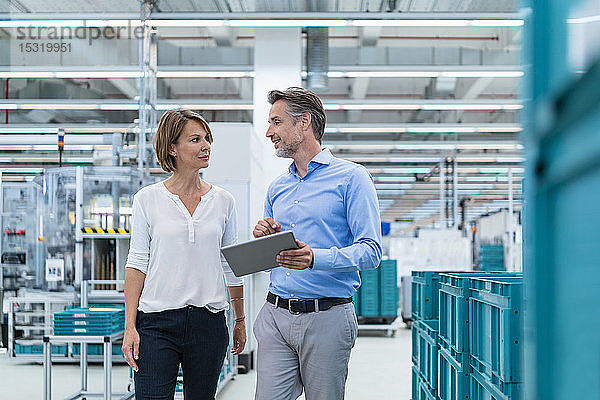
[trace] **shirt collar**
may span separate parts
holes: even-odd
[[[328,148],[324,148],[321,152],[314,156],[312,160],[308,163],[307,174],[311,172],[315,169],[320,166],[315,164],[325,165],[329,165],[334,157],[331,152]],[[296,174],[296,169],[295,164],[296,163],[292,162],[288,169],[291,174]]]

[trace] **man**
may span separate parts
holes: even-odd
[[[350,353],[357,336],[358,326],[351,298],[360,284],[359,270],[377,268],[381,257],[380,218],[376,194],[372,179],[364,167],[332,156],[330,150],[321,150],[321,141],[324,131],[326,118],[322,103],[316,94],[302,88],[292,87],[282,91],[275,90],[268,93],[268,101],[272,104],[266,136],[273,142],[277,156],[294,159],[288,171],[274,180],[268,190],[265,203],[264,219],[259,221],[253,231],[254,237],[266,236],[284,230],[292,230],[300,248],[280,252],[276,260],[281,267],[271,270],[269,292],[266,302],[255,320],[254,332],[258,342],[257,359],[257,384],[255,400],[294,400],[305,390],[306,400],[332,400],[344,398]]]

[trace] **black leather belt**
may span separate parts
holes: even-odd
[[[349,303],[353,301],[352,297],[348,298],[330,297],[315,299],[304,300],[298,299],[288,299],[282,298],[270,292],[267,294],[267,301],[275,306],[287,309],[290,313],[294,314],[307,313],[327,310],[334,306]]]

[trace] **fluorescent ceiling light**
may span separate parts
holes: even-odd
[[[341,127],[339,128],[326,128],[326,133],[367,133],[365,132],[374,133],[401,133],[406,132],[406,128],[400,127],[366,127],[362,128],[356,127],[357,128],[349,127]]]
[[[507,174],[509,170],[508,166],[503,168],[491,167],[481,167],[483,168],[479,168],[479,173],[500,174]],[[512,168],[511,168],[513,173],[524,173],[524,168],[514,167]]]
[[[55,76],[53,72],[28,72],[8,71],[0,71],[0,78],[24,78],[22,79],[29,78],[52,78]]]
[[[370,168],[368,169],[371,174],[386,174],[407,173],[416,173],[425,174],[431,172],[431,168],[421,167],[394,167],[392,168]]]
[[[523,150],[523,145],[519,143],[478,142],[414,142],[409,142],[396,144],[393,142],[389,144],[371,144],[367,143],[353,144],[335,144],[335,142],[325,144],[326,147],[333,151],[346,150],[370,151],[385,150],[453,150],[457,149],[462,150],[484,150],[488,149],[501,150]]]
[[[469,20],[455,20],[447,19],[449,20],[437,19],[406,19],[402,20],[356,20],[352,21],[352,25],[361,27],[378,26],[403,27],[462,27],[469,26]]]
[[[487,126],[483,127],[478,127],[477,130],[479,132],[500,133],[514,133],[522,131],[522,127],[518,126],[511,126],[505,127],[501,126],[495,127],[497,126]]]
[[[470,25],[476,27],[519,27],[524,25],[524,21],[519,19],[481,19],[479,20],[474,20],[470,21]]]
[[[433,78],[438,77],[440,73],[435,71],[349,71],[347,72],[338,72],[344,76],[342,77],[355,78],[363,77],[380,78],[421,78]],[[338,75],[337,71],[332,71],[334,75]]]
[[[508,177],[506,176],[466,176],[468,177],[463,177],[464,181],[469,182],[508,182]],[[513,181],[520,181],[524,178],[521,176],[513,176]]]
[[[478,77],[507,78],[511,78],[522,77],[525,73],[522,71],[444,71],[439,73],[441,77],[463,78]]]
[[[470,71],[421,71],[417,70],[411,71],[395,71],[392,70],[388,71],[331,71],[327,72],[328,78],[359,78],[363,77],[367,78],[425,78],[448,77],[464,78],[479,77],[504,78],[517,78],[523,76],[523,71],[501,71],[503,70],[493,71],[486,70],[480,71],[476,70]],[[306,78],[306,71],[302,71],[302,78]]]
[[[227,25],[234,27],[343,27],[349,25],[349,21],[340,19],[323,20],[313,19],[315,20],[301,19],[297,20],[291,19],[271,20],[265,19],[245,20],[241,19],[239,20],[228,20]]]
[[[397,182],[415,182],[416,178],[413,176],[399,176],[395,177],[387,176],[380,176],[378,177],[374,177],[374,181],[377,182],[388,182],[392,183]]]
[[[65,72],[55,72],[53,77],[60,78],[78,78],[82,79],[89,78],[140,78],[140,71],[67,71]]]
[[[84,26],[84,20],[5,20],[0,22],[0,28],[7,28],[30,27],[28,26],[37,27],[80,27]],[[87,21],[86,24],[87,27]]]
[[[353,156],[343,155],[339,155],[339,157],[355,162],[361,163],[364,162],[370,162],[375,163],[379,162],[386,163],[384,162],[395,163],[436,163],[440,161],[440,157],[419,157],[417,156],[413,157],[409,156],[389,157],[376,157],[378,156],[370,157]]]
[[[413,127],[407,128],[407,132],[412,133],[472,133],[476,132],[476,127],[461,127],[457,126],[447,127],[442,127],[430,126],[428,127]]]
[[[253,77],[255,72],[249,71],[172,71],[166,70],[162,71],[158,70],[157,73],[157,78],[238,78]]]
[[[91,79],[114,78],[136,79],[141,77],[140,71],[130,70],[92,71],[49,71],[31,70],[29,71],[0,71],[0,78],[18,78],[23,79],[27,78],[38,79],[47,79],[51,78],[64,79]],[[157,78],[237,78],[254,77],[254,71],[208,71],[186,70],[159,70],[157,73]]]
[[[199,110],[253,110],[254,108],[253,104],[181,104],[174,107],[178,108]],[[167,104],[163,105],[161,104],[156,107],[158,110],[167,109],[162,107],[171,107],[175,105]]]
[[[365,124],[365,126],[333,126],[325,129],[325,133],[403,133],[407,132],[416,133],[472,133],[477,132],[508,133],[519,132],[523,129],[517,125],[495,124],[473,125],[462,124],[452,125],[439,124],[433,125],[419,124],[415,124],[380,126],[376,124],[371,126]]]
[[[150,26],[161,27],[217,27],[225,25],[226,21],[217,19],[211,20],[184,20],[166,19],[162,20],[158,19],[150,19],[146,21],[146,24]]]
[[[345,104],[339,105],[340,109],[347,110],[418,110],[421,108],[419,105],[411,104],[373,104],[366,103],[362,104]],[[326,106],[323,107],[327,110]]]
[[[576,18],[571,18],[567,19],[567,23],[574,24],[580,24],[594,22],[599,22],[600,20],[600,15],[593,15],[589,16]]]
[[[140,105],[136,104],[120,104],[116,103],[118,104],[100,104],[99,107],[100,110],[138,110]]]
[[[11,103],[0,103],[0,109],[23,109],[32,110],[39,109],[50,110],[54,109],[71,110],[94,110],[115,111],[138,110],[140,106],[136,103],[130,102],[102,103],[79,103],[71,102],[43,103],[21,103],[17,104]],[[207,104],[196,104],[163,103],[155,105],[156,110],[162,110],[177,109],[181,108],[188,109],[215,110],[251,110],[254,108],[252,104],[229,104],[225,103]]]
[[[32,104],[20,104],[18,109],[74,109],[83,110],[85,109],[90,110],[94,110],[99,108],[99,104],[79,104],[73,103],[69,104],[51,103],[36,103]]]

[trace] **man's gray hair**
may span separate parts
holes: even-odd
[[[326,120],[326,115],[321,100],[316,94],[309,90],[299,87],[289,87],[283,91],[277,90],[273,90],[268,93],[268,103],[273,104],[280,99],[286,101],[286,110],[292,119],[294,124],[298,122],[304,113],[308,112],[311,117],[311,121],[315,138],[321,143],[325,128]]]

